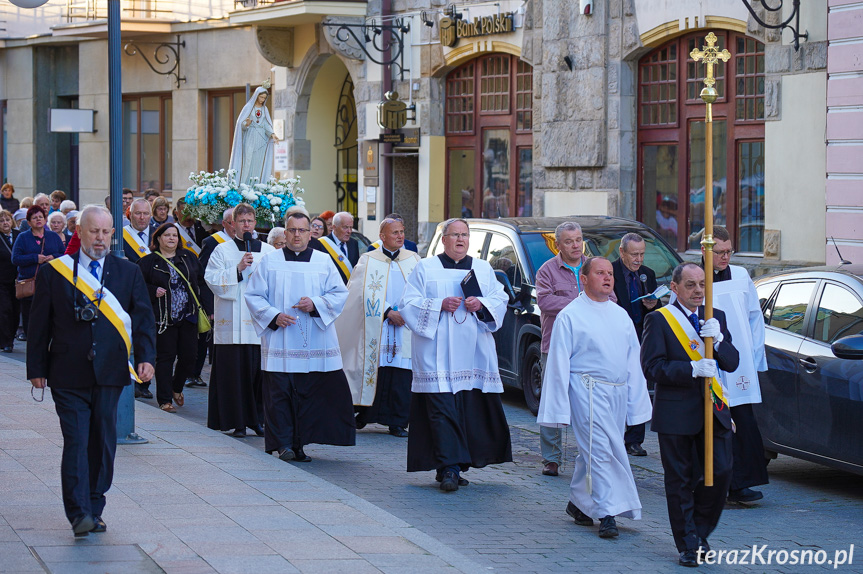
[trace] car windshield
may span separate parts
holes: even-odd
[[[584,231],[585,241],[585,251],[594,256],[605,256],[612,262],[619,257],[618,247],[621,239],[626,233],[634,231],[643,237],[646,243],[646,250],[644,264],[655,272],[658,284],[669,283],[671,279],[671,273],[679,261],[676,255],[649,233],[640,230],[622,229],[595,230]],[[554,231],[544,232],[525,233],[521,236],[535,273],[548,259],[558,254],[554,244]]]

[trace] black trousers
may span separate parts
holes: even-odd
[[[203,368],[207,355],[208,349],[210,352],[210,359],[211,365],[213,359],[212,355],[213,349],[213,330],[198,335],[197,348],[197,354],[192,376],[195,377],[200,377],[202,373]]]
[[[703,431],[695,435],[674,435],[659,433],[658,438],[663,469],[668,512],[673,536],[679,552],[697,549],[699,538],[707,539],[717,525],[725,503],[732,474],[732,432],[714,421],[714,487],[705,487],[703,479],[704,442]]]
[[[641,445],[645,439],[646,422],[635,426],[627,426],[624,436],[624,441],[625,445],[636,444]]]
[[[733,435],[732,443],[733,451],[733,471],[730,489],[735,490],[761,485],[768,484],[767,460],[764,455],[763,443],[751,403],[730,408],[731,415],[736,425],[736,431]]]
[[[101,516],[106,502],[105,495],[112,483],[117,438],[116,433],[117,407],[123,386],[94,386],[83,389],[51,389],[64,440],[61,463],[61,479],[63,500],[66,515],[70,523],[85,515]]]
[[[21,312],[22,318],[22,329],[26,337],[27,334],[30,315],[30,310],[33,298],[32,296],[18,300],[20,305]]]
[[[0,348],[4,348],[9,346],[13,346],[15,337],[19,323],[20,313],[20,305],[19,301],[15,296],[15,287],[14,282],[10,283],[0,283]]]
[[[156,397],[159,405],[173,402],[173,393],[182,393],[186,378],[192,375],[196,358],[198,337],[196,324],[184,320],[167,327],[163,333],[157,335],[156,343],[157,351],[155,370],[156,384]],[[176,359],[176,368],[174,364]]]

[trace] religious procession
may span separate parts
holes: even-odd
[[[683,0],[555,0],[327,2],[217,0],[205,7],[186,2],[11,0],[0,46],[0,78],[35,78],[32,82],[0,81],[0,492],[0,572],[406,572],[666,571],[670,567],[787,571],[853,568],[855,535],[862,524],[863,274],[857,200],[863,103],[856,4],[738,1],[696,8]]]

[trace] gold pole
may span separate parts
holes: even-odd
[[[719,51],[715,46],[717,38],[712,32],[706,37],[707,45],[701,50],[693,49],[690,55],[695,61],[704,60],[706,71],[704,85],[699,97],[706,103],[705,128],[705,177],[704,232],[701,244],[704,249],[705,293],[705,321],[713,317],[713,248],[715,244],[713,237],[713,132],[712,103],[719,97],[715,87],[714,66],[720,59],[726,62],[730,59],[730,53],[726,50]],[[704,435],[705,445],[704,476],[705,486],[713,486],[713,401],[710,378],[704,378]],[[713,359],[713,338],[705,338],[705,358]]]

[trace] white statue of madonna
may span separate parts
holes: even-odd
[[[251,98],[245,105],[240,113],[236,123],[229,165],[229,169],[236,172],[237,183],[253,184],[258,182],[265,183],[273,176],[274,143],[278,141],[268,109],[265,104],[268,94],[266,87],[258,87]]]

